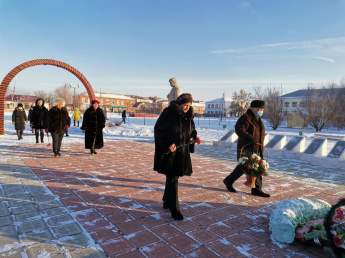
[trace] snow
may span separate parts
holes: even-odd
[[[120,126],[106,127],[103,131],[105,145],[107,141],[137,141],[154,142],[154,126],[158,118],[138,118],[128,117],[126,123]],[[202,144],[210,145],[215,141],[220,140],[229,130],[233,130],[235,124],[238,118],[231,117],[223,118],[222,122],[219,118],[197,117],[194,120],[198,134]],[[5,135],[0,136],[2,144],[6,146],[13,146],[27,144],[35,144],[35,139],[34,135],[30,130],[31,128],[27,125],[24,132],[23,139],[19,141],[17,138],[15,130],[12,124],[12,112],[5,112]],[[277,130],[273,130],[265,120],[266,133],[273,137],[274,135],[281,134],[286,135],[286,142],[289,142],[294,136],[298,136],[299,132],[303,131],[306,142],[306,147],[314,138],[315,130],[312,128],[305,129],[295,128],[288,128],[286,124],[281,126]],[[84,134],[79,127],[73,127],[73,119],[69,131],[69,137],[64,137],[62,144],[77,143],[84,143]],[[108,119],[114,124],[115,121],[122,121],[121,114],[108,112]],[[345,136],[345,130],[323,130],[322,133],[333,134],[339,136]],[[327,151],[329,152],[336,142],[328,140]],[[45,145],[49,144],[45,136]],[[227,126],[224,130],[223,126]],[[49,137],[50,143],[51,141],[51,137]]]

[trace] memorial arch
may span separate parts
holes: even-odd
[[[6,91],[12,80],[18,73],[25,69],[33,66],[42,65],[50,65],[59,67],[64,69],[70,72],[76,76],[82,83],[85,87],[88,93],[91,102],[94,98],[95,100],[95,95],[91,86],[91,85],[82,73],[81,73],[75,68],[66,63],[59,61],[51,59],[35,59],[37,60],[32,60],[21,64],[11,70],[5,77],[1,83],[0,88],[0,135],[4,135],[4,106],[5,108],[4,102]]]

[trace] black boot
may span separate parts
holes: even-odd
[[[261,190],[254,188],[252,188],[251,193],[253,195],[263,197],[270,197],[270,195],[266,193],[265,193]]]
[[[44,133],[42,132],[41,131],[40,137],[41,143],[44,143],[44,139],[43,141],[44,137]]]
[[[234,189],[233,185],[229,183],[226,182],[226,179],[224,179],[223,182],[228,190],[228,191],[236,193],[237,192],[236,189]]]
[[[16,130],[17,135],[18,139],[19,141],[20,139],[20,131],[18,130]]]
[[[227,188],[230,192],[236,192],[236,191],[233,187],[233,183],[243,175],[243,173],[239,166],[236,166],[232,173],[226,177],[223,181]]]
[[[23,136],[23,131],[20,131],[20,139],[23,139],[22,134]]]
[[[184,218],[182,214],[181,215],[180,211],[176,211],[178,212],[171,212],[171,215],[174,220],[183,220]]]
[[[37,133],[35,134],[36,138],[36,143],[39,143],[39,133]]]

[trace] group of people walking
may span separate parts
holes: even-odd
[[[155,152],[154,157],[154,165],[153,169],[159,173],[164,174],[166,178],[164,193],[162,199],[164,209],[169,209],[171,213],[172,218],[176,220],[183,220],[183,216],[180,211],[178,196],[178,181],[180,176],[189,176],[193,174],[192,163],[190,153],[194,152],[197,139],[197,133],[194,122],[194,116],[192,104],[193,99],[191,94],[187,93],[180,94],[181,90],[177,87],[177,79],[173,78],[169,80],[172,90],[168,96],[169,102],[169,106],[163,110],[154,127]],[[43,99],[37,99],[36,104],[29,116],[32,126],[35,131],[36,139],[36,143],[40,142],[38,136],[43,143],[44,131],[51,133],[53,141],[53,150],[55,157],[60,156],[61,143],[64,135],[70,126],[71,120],[66,109],[64,100],[60,99],[55,100],[52,107],[49,111],[45,108]],[[262,100],[254,100],[245,114],[240,117],[235,126],[235,131],[238,136],[237,151],[237,159],[239,159],[241,151],[244,149],[263,157],[263,143],[265,135],[265,128],[261,119],[266,103]],[[96,149],[103,148],[103,135],[102,131],[105,126],[105,117],[103,111],[99,106],[99,100],[93,100],[90,107],[85,111],[81,128],[85,133],[85,148],[90,150],[91,154],[97,154]],[[23,132],[27,118],[21,103],[13,112],[13,122],[17,131],[18,139],[22,139]],[[237,167],[232,173],[223,180],[226,187],[230,192],[236,192],[233,184],[239,177],[243,175],[243,171]],[[256,180],[255,187],[251,189],[251,194],[262,197],[270,197],[270,195],[262,191],[262,176]],[[73,116],[75,121],[79,127],[79,120],[81,116],[79,110],[75,110]],[[126,113],[122,113],[123,121],[125,124]]]
[[[54,156],[57,157],[61,156],[61,145],[64,134],[68,135],[68,130],[71,124],[71,119],[65,106],[65,100],[58,98],[52,101],[52,106],[49,110],[45,107],[43,98],[38,98],[35,103],[35,105],[29,111],[28,118],[22,104],[20,102],[13,112],[12,117],[12,121],[15,127],[16,133],[17,131],[18,141],[22,139],[23,132],[27,123],[29,122],[36,137],[36,143],[44,143],[44,133],[50,133],[52,138],[52,144]],[[103,136],[102,131],[105,126],[105,117],[101,108],[99,108],[99,100],[93,100],[90,108],[86,110],[81,128],[85,133],[85,148],[90,150],[92,155],[97,153],[94,149],[99,149],[103,147]],[[80,111],[76,108],[72,116],[74,120],[74,126],[79,127],[79,123],[81,116]]]

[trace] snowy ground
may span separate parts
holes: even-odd
[[[120,126],[106,127],[104,130],[104,141],[111,140],[143,141],[152,142],[154,141],[153,134],[154,136],[153,129],[156,122],[157,118],[135,118],[131,117],[127,119],[127,124],[123,124]],[[226,118],[221,121],[216,118],[194,118],[199,137],[203,144],[211,144],[223,137],[226,132],[233,129],[238,118]],[[5,112],[5,135],[0,136],[2,145],[18,145],[35,143],[35,138],[31,131],[29,126],[26,126],[22,141],[18,141],[14,127],[12,124],[11,119],[12,113],[8,112]],[[294,136],[298,136],[300,131],[303,131],[306,138],[306,146],[312,141],[316,132],[313,128],[304,129],[298,128],[287,128],[286,124],[274,131],[265,120],[266,133],[272,136],[279,134],[287,135],[287,142]],[[63,137],[63,144],[74,143],[78,142],[83,143],[84,141],[84,135],[80,128],[73,126],[73,119],[69,131],[69,137]],[[108,119],[114,124],[115,121],[122,121],[121,114],[108,112]],[[323,133],[345,136],[345,130],[324,130],[320,132]],[[327,148],[329,152],[336,142],[334,141],[328,141]],[[46,137],[44,142],[47,142]],[[81,120],[80,125],[81,127],[82,122]]]

